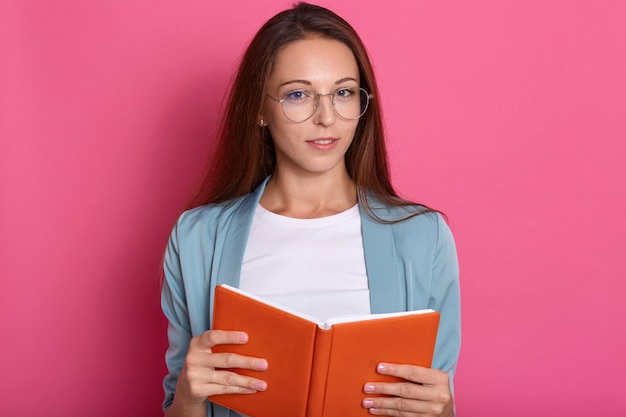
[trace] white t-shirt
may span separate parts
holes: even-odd
[[[255,212],[248,241],[244,255],[239,288],[269,300],[276,304],[325,320],[334,316],[348,314],[370,314],[369,293],[361,230],[361,220],[358,204],[341,213],[321,218],[298,219],[275,214],[258,205]]]

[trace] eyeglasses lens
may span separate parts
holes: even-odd
[[[343,119],[354,120],[359,118],[364,114],[368,107],[370,96],[363,88],[346,89],[339,90],[328,96],[332,98],[333,108],[337,115]],[[296,122],[302,122],[312,117],[324,96],[310,91],[298,91],[287,94],[282,101],[283,114],[290,120]]]

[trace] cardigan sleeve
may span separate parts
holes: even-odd
[[[460,299],[459,270],[458,261],[455,243],[450,229],[441,216],[437,214],[437,238],[433,254],[431,291],[428,304],[432,308],[440,312],[440,323],[432,367],[445,371],[450,376],[450,387],[454,395],[453,380],[460,350],[461,334]]]
[[[192,337],[184,285],[182,278],[182,271],[179,254],[178,229],[178,223],[172,231],[167,246],[163,263],[164,271],[161,300],[162,310],[168,321],[167,333],[169,342],[165,357],[168,373],[164,379],[163,384],[165,395],[163,406],[163,410],[167,409],[172,403],[178,378]]]
[[[168,343],[165,359],[168,372],[163,381],[164,394],[163,411],[170,407],[174,399],[178,379],[188,351],[191,339],[209,328],[208,318],[210,314],[209,307],[209,298],[204,278],[207,273],[205,250],[213,254],[213,247],[207,242],[202,240],[202,231],[207,231],[207,223],[198,222],[198,211],[191,210],[182,214],[171,232],[164,256],[161,301],[162,310],[168,321],[167,331]],[[207,417],[215,417],[238,416],[238,414],[207,401]]]

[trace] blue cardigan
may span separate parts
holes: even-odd
[[[165,356],[169,374],[164,379],[165,398],[163,408],[167,409],[173,400],[177,380],[187,352],[190,339],[211,328],[214,287],[223,283],[238,287],[242,261],[255,209],[264,191],[267,180],[252,193],[225,203],[202,206],[185,212],[181,215],[172,231],[164,259],[164,281],[162,291],[162,310],[169,321],[168,328],[169,346]],[[449,373],[451,389],[460,347],[460,298],[457,255],[452,234],[440,215],[435,213],[423,214],[395,224],[387,224],[373,219],[361,208],[362,234],[372,313],[379,313],[430,308],[440,312],[441,317],[432,367]],[[416,207],[387,207],[372,198],[370,204],[378,216],[386,220],[404,218]],[[208,402],[208,417],[228,417],[229,410]],[[230,416],[239,415],[231,411]]]

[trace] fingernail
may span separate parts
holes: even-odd
[[[257,360],[255,363],[255,368],[258,370],[267,370],[268,366],[268,364],[266,360],[262,359],[261,360]]]
[[[383,363],[379,363],[377,367],[377,371],[382,373],[387,371],[387,364]]]
[[[245,333],[239,333],[237,336],[238,341],[241,342],[247,342],[248,340],[248,335]]]
[[[364,388],[364,392],[367,393],[374,393],[375,391],[375,386],[372,384],[366,384]]]
[[[373,406],[374,404],[373,400],[366,399],[362,401],[364,402],[362,403],[365,408],[369,408]]]
[[[259,381],[255,382],[255,388],[260,391],[265,391],[267,388],[267,383],[263,381]]]

